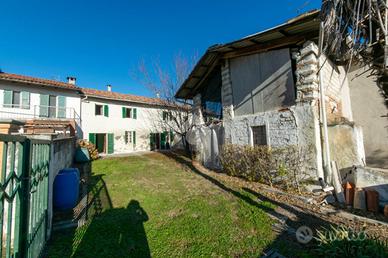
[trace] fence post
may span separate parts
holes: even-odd
[[[30,167],[32,155],[31,150],[31,141],[27,137],[24,143],[23,154],[23,165],[21,186],[22,204],[20,208],[20,211],[22,215],[21,220],[21,225],[19,230],[21,235],[20,244],[20,257],[25,257],[27,256],[29,232],[28,228],[29,212],[29,207],[30,199],[29,201],[30,183]]]

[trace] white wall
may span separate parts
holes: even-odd
[[[80,115],[81,111],[80,96],[74,91],[68,90],[58,89],[51,87],[36,86],[27,84],[0,81],[0,118],[24,119],[29,119],[33,118],[34,114],[34,107],[40,105],[40,94],[46,94],[66,97],[66,107],[73,108],[78,115]],[[4,90],[23,91],[30,92],[30,109],[15,108],[3,107],[4,99]],[[37,116],[39,113],[39,107],[36,108]],[[70,116],[70,111],[67,112],[66,116]]]
[[[353,117],[349,89],[348,77],[347,79],[345,67],[341,66],[337,66],[333,64],[330,60],[326,59],[326,57],[322,57],[321,63],[325,62],[322,69],[322,77],[323,85],[326,90],[326,94],[329,99],[327,100],[329,105],[327,108],[330,108],[329,113],[330,116],[330,112],[335,115],[335,113],[339,112],[339,114],[346,118],[350,121],[353,121]]]
[[[154,133],[168,131],[165,127],[162,121],[162,110],[154,107],[132,103],[119,101],[115,101],[88,97],[87,99],[82,101],[82,113],[83,125],[84,139],[88,139],[90,133],[114,133],[114,153],[127,153],[135,151],[145,151],[150,150],[150,133]],[[133,108],[137,108],[137,119],[122,117],[122,107]],[[105,117],[104,115],[95,115],[95,104],[104,105],[109,105],[109,117]],[[125,131],[136,131],[136,146],[130,143],[126,144],[125,141]]]

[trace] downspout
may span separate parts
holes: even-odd
[[[384,29],[385,37],[385,44],[384,49],[385,55],[384,60],[385,58],[384,67],[385,72],[386,72],[388,67],[388,0],[386,0],[385,3],[385,8],[384,6],[385,12],[385,19],[384,23],[385,31]]]
[[[325,98],[325,90],[322,81],[322,73],[321,60],[323,49],[323,37],[324,39],[323,30],[323,22],[320,23],[319,42],[318,62],[319,88],[320,107],[321,129],[321,135],[323,142],[323,161],[324,171],[326,171],[326,183],[333,184],[334,188],[337,199],[339,203],[344,203],[345,200],[342,187],[340,181],[338,173],[338,169],[335,161],[331,161],[330,152],[327,123],[326,105]]]
[[[320,23],[319,40],[318,64],[319,88],[319,99],[321,130],[321,136],[323,143],[323,168],[326,173],[326,178],[325,179],[327,183],[332,183],[332,171],[330,163],[331,159],[330,156],[330,152],[327,123],[326,105],[325,98],[325,90],[322,81],[322,73],[321,60],[323,49],[323,41],[324,37],[323,32],[323,22]]]

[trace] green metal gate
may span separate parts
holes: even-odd
[[[0,251],[1,257],[39,257],[46,243],[47,233],[48,191],[48,181],[50,154],[50,141],[30,139],[22,136],[17,136],[0,134],[0,152],[2,152],[1,166],[0,187]]]

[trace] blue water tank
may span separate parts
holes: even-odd
[[[58,175],[55,177],[53,189],[53,202],[54,208],[60,210],[64,210],[71,209],[75,207],[77,203],[79,195],[79,189],[80,179],[79,170],[76,168],[67,168],[59,171]]]

